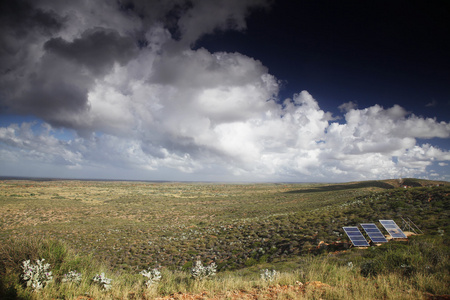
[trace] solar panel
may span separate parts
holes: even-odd
[[[380,222],[386,230],[392,237],[393,238],[407,238],[405,234],[403,232],[393,220],[380,220]]]
[[[371,223],[363,223],[365,224],[360,224],[367,234],[371,240],[375,243],[383,243],[387,242],[386,238],[384,236],[375,224]]]
[[[350,239],[353,245],[357,247],[369,246],[368,242],[366,240],[360,231],[357,227],[343,227],[344,230]]]

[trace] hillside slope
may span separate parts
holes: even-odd
[[[180,292],[219,298],[241,288],[254,295],[253,285],[261,292],[276,283],[288,286],[283,293],[296,299],[315,296],[325,298],[378,299],[388,292],[390,298],[402,298],[402,291],[410,290],[406,298],[422,297],[426,293],[441,295],[450,293],[445,283],[449,281],[450,187],[449,183],[412,179],[331,184],[273,184],[241,185],[182,183],[151,184],[147,183],[2,181],[0,200],[1,239],[0,258],[1,296],[41,298],[76,297],[87,292],[95,298],[129,298],[130,293],[145,298],[173,296]],[[385,245],[364,250],[351,247],[341,227],[370,222],[378,224],[379,219],[392,219],[402,226],[402,218],[412,220],[426,234],[412,237],[406,242],[390,242]],[[47,294],[34,294],[20,282],[21,262],[26,259],[36,260],[44,257],[54,269],[55,283],[46,288]],[[197,282],[188,275],[197,259],[205,264],[216,263],[218,272],[215,280]],[[139,272],[149,268],[159,268],[163,274],[162,282],[155,288],[147,291],[142,284],[143,279]],[[89,280],[101,270],[114,275],[113,290],[105,294]],[[61,283],[62,275],[74,268],[86,275],[81,285],[69,288]],[[277,270],[282,275],[272,282],[262,280],[259,275],[265,268]],[[368,277],[377,288],[366,292],[367,286],[356,284],[355,279],[364,282]],[[297,281],[302,283],[319,281],[323,284],[319,289],[312,284],[299,286]],[[397,287],[388,282],[400,281]]]

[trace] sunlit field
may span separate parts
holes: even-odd
[[[241,184],[152,182],[46,181],[5,180],[0,182],[0,255],[1,298],[70,299],[80,297],[130,299],[177,298],[180,292],[201,299],[240,299],[250,295],[259,295],[260,299],[290,299],[317,298],[334,299],[421,298],[450,293],[446,283],[450,282],[448,253],[449,211],[449,183],[407,179],[333,184]],[[359,249],[351,248],[342,226],[356,226],[361,223],[377,223],[381,219],[392,219],[402,226],[402,219],[410,218],[425,234],[411,237],[406,241],[390,242],[384,246]],[[44,258],[52,266],[53,280],[38,292],[26,286],[21,278],[21,262],[26,259],[34,260]],[[216,276],[202,280],[192,278],[191,272],[196,261],[217,266]],[[148,268],[161,271],[161,281],[147,288],[140,272]],[[111,290],[105,291],[92,283],[92,277],[102,271],[113,280]],[[84,276],[80,284],[61,282],[64,274],[75,269]],[[269,280],[260,277],[263,269],[276,270],[277,277]]]

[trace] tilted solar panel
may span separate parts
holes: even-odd
[[[371,240],[375,243],[383,243],[387,242],[386,238],[384,236],[375,224],[371,223],[363,223],[365,224],[360,224],[367,234]]]
[[[360,231],[357,227],[343,227],[344,230],[354,246],[359,247],[365,246],[369,246],[368,242],[366,240]]]
[[[403,232],[393,220],[379,220],[380,222],[386,230],[392,237],[393,238],[407,238],[405,234]]]

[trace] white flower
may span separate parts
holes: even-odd
[[[349,269],[353,269],[354,266],[352,262],[348,262],[347,266],[348,266]]]
[[[265,269],[263,269],[261,274],[261,279],[265,281],[272,281],[277,277],[279,276],[279,272],[278,272],[275,270],[269,271],[271,270]]]
[[[155,268],[156,269],[151,269],[149,268],[148,270],[144,270],[139,273],[142,275],[148,278],[148,279],[145,283],[147,287],[148,288],[155,283],[161,280],[161,274],[159,270]]]
[[[107,291],[111,289],[112,286],[111,281],[112,283],[112,279],[107,278],[104,272],[103,271],[100,275],[98,274],[94,276],[92,280],[100,285],[101,287]]]
[[[47,284],[52,281],[53,278],[51,270],[49,272],[50,264],[43,264],[45,259],[40,260],[36,260],[36,264],[32,264],[29,260],[25,260],[22,264],[23,273],[22,278],[26,283],[27,287],[32,287],[33,290],[39,290],[43,288]]]
[[[82,278],[82,274],[77,272],[78,271],[69,271],[69,273],[65,274],[64,275],[64,279],[63,277],[62,282],[67,282],[80,283]]]
[[[215,276],[217,267],[215,263],[214,262],[209,265],[210,266],[204,267],[201,262],[202,261],[197,261],[195,267],[191,270],[191,274],[194,279],[199,280],[203,280],[203,279],[211,276]]]

